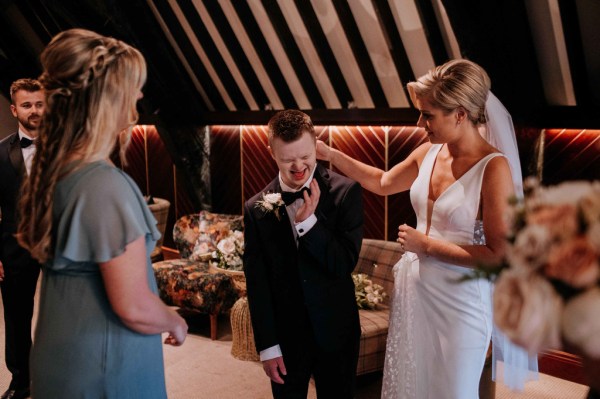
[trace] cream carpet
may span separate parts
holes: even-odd
[[[220,316],[219,321],[218,339],[211,342],[208,316],[185,316],[191,329],[186,341],[182,347],[164,346],[166,380],[169,399],[266,399],[271,398],[269,382],[259,362],[241,361],[233,358],[230,353],[232,336],[228,316]],[[523,393],[513,392],[497,384],[496,399],[582,399],[586,397],[587,387],[542,374],[539,381],[528,382]],[[376,399],[380,397],[381,379],[381,372],[359,377],[356,399]],[[10,381],[10,375],[4,363],[4,323],[0,321],[0,393],[6,389]],[[317,399],[312,382],[309,388],[308,399]],[[3,306],[0,310],[1,321],[3,319]]]

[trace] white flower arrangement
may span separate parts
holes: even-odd
[[[211,251],[212,253],[211,245],[207,241],[203,241],[197,240],[197,241],[189,258],[192,260],[203,261],[207,261],[212,258]]]
[[[257,201],[255,205],[256,207],[261,209],[264,213],[268,213],[273,212],[279,221],[281,217],[279,211],[281,207],[285,205],[284,201],[282,200],[281,193],[262,193],[262,199]]]
[[[360,309],[376,309],[378,305],[382,303],[387,296],[382,286],[371,281],[366,274],[359,273],[352,276],[355,287],[355,296],[357,304]]]
[[[242,232],[238,230],[233,230],[229,235],[222,239],[217,244],[217,249],[212,253],[212,257],[217,267],[224,269],[236,271],[243,271],[243,261],[242,257],[244,252],[244,236]]]

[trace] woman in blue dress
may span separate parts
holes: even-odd
[[[45,87],[48,107],[43,121],[30,177],[25,186],[21,204],[22,213],[18,236],[19,240],[44,267],[38,318],[31,358],[32,396],[37,399],[53,398],[166,398],[161,333],[167,332],[166,344],[181,345],[186,338],[187,324],[176,312],[163,304],[158,296],[149,256],[159,236],[154,218],[133,180],[110,162],[109,156],[120,139],[122,154],[137,118],[136,104],[146,77],[146,64],[140,52],[121,41],[81,29],[71,29],[56,35],[42,53],[41,60],[44,71],[40,79]]]

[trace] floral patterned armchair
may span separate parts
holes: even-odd
[[[218,314],[227,313],[238,299],[246,294],[244,277],[242,272],[231,272],[214,267],[208,262],[193,256],[195,247],[199,245],[206,248],[206,252],[214,251],[219,241],[231,231],[236,230],[243,230],[243,217],[239,215],[227,215],[202,211],[198,214],[183,216],[176,222],[173,231],[173,238],[181,258],[162,261],[154,263],[153,267],[161,299],[167,304],[196,312],[209,314],[211,325],[211,339],[216,339]]]

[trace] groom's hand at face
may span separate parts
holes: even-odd
[[[313,178],[309,186],[311,192],[310,196],[306,190],[303,194],[304,198],[304,203],[298,210],[295,217],[295,223],[299,223],[305,220],[314,213],[318,204],[320,196],[320,191],[319,186],[317,180]]]
[[[287,375],[287,373],[283,359],[284,358],[280,356],[275,358],[263,361],[263,368],[267,376],[274,382],[280,384],[285,384],[281,376],[282,375]]]

